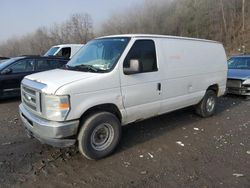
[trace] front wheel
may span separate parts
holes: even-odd
[[[78,136],[78,140],[79,144],[78,143],[79,150],[83,155],[89,159],[95,160],[103,158],[112,153],[118,144],[121,136],[121,126],[120,122],[117,117],[113,114],[108,112],[99,112],[94,114],[93,114],[86,119],[82,126]]]
[[[201,101],[195,106],[196,112],[199,116],[204,117],[208,117],[212,116],[215,112],[217,104],[217,97],[216,93],[212,90],[208,90],[205,94],[205,95]]]

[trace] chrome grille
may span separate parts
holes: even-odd
[[[227,87],[237,88],[241,88],[242,84],[242,81],[241,80],[233,79],[228,79],[227,82]]]
[[[37,113],[40,113],[41,112],[40,103],[40,93],[37,91],[24,85],[21,86],[21,91],[22,101],[26,107],[27,107],[33,111]]]

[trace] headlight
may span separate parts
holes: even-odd
[[[241,84],[246,85],[250,85],[250,79],[247,79]]]
[[[64,121],[66,118],[70,110],[70,105],[69,96],[64,96],[46,95],[47,94],[43,95],[42,102],[43,106],[42,107],[42,113],[46,119],[56,121]]]

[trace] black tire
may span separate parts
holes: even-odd
[[[109,112],[98,112],[89,116],[83,123],[78,136],[78,146],[79,150],[83,155],[89,159],[94,160],[100,159],[105,157],[111,154],[119,143],[121,135],[121,126],[120,122],[117,117],[113,114]],[[104,142],[103,144],[101,143]]]
[[[209,117],[213,115],[214,115],[216,109],[217,103],[217,96],[215,92],[216,91],[211,90],[207,90],[204,97],[203,98],[195,107],[196,113],[200,116],[206,118],[204,117]]]

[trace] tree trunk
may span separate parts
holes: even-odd
[[[242,30],[244,33],[245,29],[245,0],[242,0]]]
[[[225,33],[227,33],[227,25],[225,17],[224,8],[223,0],[220,0],[220,4],[221,8],[222,16],[224,28]]]

